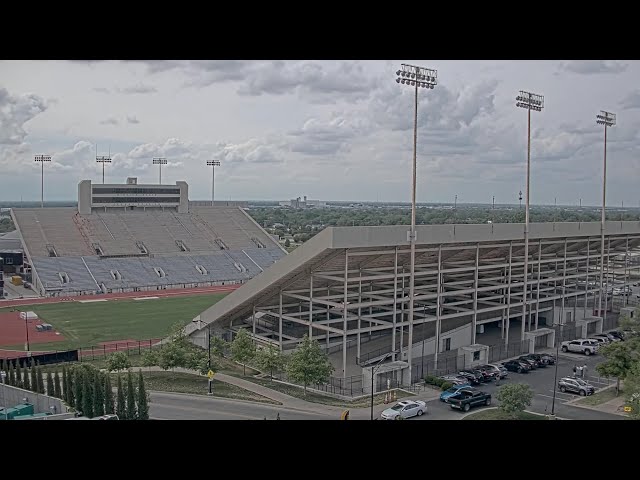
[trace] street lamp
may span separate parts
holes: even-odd
[[[418,99],[418,89],[421,88],[433,89],[437,83],[437,70],[412,65],[402,64],[401,69],[396,72],[396,83],[414,87],[415,94],[414,121],[413,155],[412,196],[411,229],[408,235],[410,243],[410,282],[408,322],[409,324],[409,337],[408,342],[409,348],[408,363],[410,379],[412,374],[412,355],[414,304],[415,270],[416,220],[416,185],[417,163],[417,133]]]
[[[159,165],[159,184],[162,184],[162,178],[161,173],[162,169],[162,165],[166,165],[168,163],[166,158],[162,157],[156,157],[154,158],[153,159],[153,164],[155,165]]]
[[[527,308],[528,288],[527,282],[528,280],[528,257],[529,229],[530,184],[530,163],[531,141],[531,111],[541,111],[544,107],[544,96],[524,91],[520,91],[519,95],[516,98],[516,106],[527,109],[528,115],[527,152],[527,166],[525,196],[525,206],[524,255],[523,300],[521,334],[521,340],[524,339],[526,313]]]
[[[211,206],[215,205],[214,204],[214,192],[215,172],[215,168],[216,166],[220,166],[220,161],[218,160],[210,160],[206,162],[206,166],[211,166],[212,168],[212,185],[211,202]]]
[[[28,325],[28,316],[25,312],[25,322],[26,340],[26,344],[27,352],[31,351],[30,350],[29,338]]]
[[[374,383],[375,373],[386,359],[398,353],[395,349],[394,351],[388,353],[383,356],[376,364],[372,369],[371,374],[371,396],[370,415],[370,419],[373,420],[374,418]]]
[[[105,182],[105,163],[110,163],[113,161],[111,160],[110,151],[108,156],[98,156],[97,153],[97,144],[96,147],[96,162],[102,164],[102,181],[103,185]]]
[[[557,383],[558,370],[559,358],[559,347],[563,337],[563,324],[561,318],[560,323],[560,338],[555,338],[556,344],[556,356],[555,363],[554,384],[551,415],[555,415],[555,406]]]
[[[600,287],[598,301],[598,316],[602,316],[602,310],[601,312],[602,302],[603,279],[604,263],[605,237],[605,226],[606,188],[607,142],[607,127],[616,126],[616,114],[601,110],[600,114],[597,115],[597,124],[604,126],[604,153],[603,176],[602,202],[601,221],[601,244],[600,267]]]
[[[35,155],[34,159],[36,163],[38,161],[41,165],[41,208],[44,208],[44,203],[43,196],[44,186],[43,188],[44,182],[44,163],[46,162],[50,162],[51,160],[51,156],[49,155]]]

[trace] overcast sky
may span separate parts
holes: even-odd
[[[531,197],[533,203],[559,204],[600,204],[604,129],[595,123],[595,115],[602,109],[618,113],[618,126],[608,130],[608,205],[640,205],[640,61],[434,61],[426,60],[360,61],[0,61],[0,200],[40,199],[40,167],[33,160],[34,154],[51,154],[54,160],[45,166],[45,200],[77,199],[77,184],[82,178],[101,183],[101,170],[95,161],[96,143],[99,155],[111,154],[114,162],[106,168],[106,183],[123,183],[128,176],[137,176],[139,183],[158,183],[158,169],[151,164],[154,156],[167,157],[169,164],[162,169],[163,184],[185,179],[190,185],[190,199],[210,199],[212,173],[205,160],[220,159],[222,166],[216,169],[216,199],[282,200],[302,196],[320,200],[410,201],[413,113],[413,88],[395,83],[395,72],[402,62],[438,69],[438,84],[433,90],[419,89],[418,138],[418,202],[446,202],[478,202],[517,203],[517,192],[525,189],[527,112],[515,106],[515,97],[521,89],[545,95],[545,110],[532,113],[532,162]]]

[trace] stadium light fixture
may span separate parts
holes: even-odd
[[[96,146],[96,162],[102,164],[102,182],[104,185],[105,181],[105,164],[107,163],[111,163],[112,161],[110,154],[110,148],[109,151],[109,155],[107,156],[98,156],[97,153],[97,144]]]
[[[41,208],[44,208],[44,202],[43,198],[44,198],[43,194],[44,188],[44,163],[46,162],[50,162],[52,157],[49,155],[35,155],[34,159],[36,163],[38,161],[41,165]]]
[[[401,68],[396,73],[396,83],[399,79],[401,84],[408,84],[415,88],[414,126],[412,180],[412,196],[411,229],[409,233],[410,249],[410,275],[409,310],[408,315],[409,331],[408,346],[409,344],[408,366],[410,377],[412,373],[412,355],[411,353],[413,338],[415,272],[416,219],[416,184],[417,162],[417,126],[418,104],[418,89],[421,88],[433,89],[437,83],[437,70],[422,67],[413,65],[401,64]],[[416,78],[425,80],[415,82]],[[437,349],[436,347],[436,362],[437,360]]]
[[[168,163],[166,158],[162,157],[155,157],[154,156],[153,161],[154,166],[155,164],[159,165],[159,184],[162,184],[162,178],[161,173],[162,169],[162,165],[166,165]]]
[[[209,160],[206,162],[207,166],[212,166],[212,185],[211,202],[211,206],[215,205],[214,204],[214,196],[215,174],[215,168],[216,166],[220,166],[220,161],[218,160]]]
[[[604,126],[604,153],[602,189],[601,233],[601,244],[600,267],[600,287],[598,299],[598,316],[602,316],[604,321],[606,318],[606,312],[602,313],[602,298],[604,275],[603,276],[604,264],[605,236],[605,228],[606,216],[605,212],[606,204],[606,182],[607,160],[607,128],[616,125],[616,114],[601,110],[600,113],[596,117],[596,124]]]
[[[521,328],[521,340],[524,340],[525,326],[525,321],[527,313],[528,283],[528,254],[529,232],[530,183],[530,163],[531,141],[531,111],[541,111],[544,107],[544,96],[521,90],[516,98],[516,107],[528,109],[527,155],[526,184],[525,193],[525,210],[524,247],[524,267],[523,290],[522,327]],[[508,343],[508,330],[507,328],[506,341]],[[529,331],[531,329],[530,318],[529,319]]]

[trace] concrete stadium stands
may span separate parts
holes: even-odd
[[[153,210],[116,213],[95,211],[90,215],[80,215],[75,208],[13,209],[12,214],[22,237],[27,256],[34,270],[34,286],[43,295],[93,294],[97,292],[112,292],[242,283],[258,274],[286,254],[272,238],[239,207],[197,206],[189,214],[180,214],[174,211]]]

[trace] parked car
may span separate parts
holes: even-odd
[[[469,379],[466,378],[459,375],[445,375],[440,377],[440,378],[449,382],[455,385],[463,385],[468,384],[470,383]]]
[[[458,376],[464,377],[464,378],[468,379],[471,384],[473,385],[477,385],[484,381],[484,377],[480,372],[476,372],[468,370],[465,370],[458,372]]]
[[[484,365],[483,366],[479,366],[473,370],[475,372],[479,372],[482,376],[482,381],[485,382],[489,382],[493,380],[495,376],[493,371],[486,369]]]
[[[548,365],[548,361],[545,359],[539,354],[533,353],[531,353],[523,356],[519,358],[521,358],[530,359],[536,362],[536,366],[539,367],[545,367]]]
[[[524,362],[519,360],[510,360],[502,364],[504,368],[505,368],[509,371],[520,373],[527,373],[531,370],[531,366],[528,362]]]
[[[623,332],[622,331],[618,331],[614,330],[607,333],[617,338],[622,341],[623,340],[625,339],[625,336]]]
[[[489,393],[474,389],[461,389],[458,393],[450,397],[448,400],[449,405],[454,409],[458,409],[468,413],[471,407],[479,406],[483,405],[487,406],[491,405],[491,396]]]
[[[599,345],[604,346],[609,344],[611,342],[607,339],[602,337],[590,337],[592,338],[588,338],[588,340],[592,340],[598,343]]]
[[[609,334],[603,333],[601,334],[595,334],[590,338],[597,339],[602,339],[606,342],[604,343],[607,344],[613,342],[612,336],[607,335]]]
[[[471,389],[471,386],[468,382],[467,384],[459,385],[455,385],[441,393],[440,398],[440,400],[446,403],[450,397],[451,397],[456,394],[462,389]]]
[[[507,369],[498,365],[492,364],[487,364],[479,367],[481,370],[489,372],[494,380],[497,375],[499,378],[503,378],[507,377],[508,373]]]
[[[544,359],[546,360],[548,365],[554,365],[556,362],[556,357],[553,355],[544,353],[539,355]]]
[[[587,356],[594,354],[596,354],[599,348],[598,344],[594,340],[582,339],[577,340],[569,341],[562,342],[561,347],[562,351],[565,352],[582,353]]]
[[[517,359],[523,362],[528,363],[531,367],[532,370],[538,368],[538,362],[535,360],[526,356],[522,356]]]
[[[582,396],[592,395],[595,391],[595,388],[590,384],[580,378],[564,377],[558,383],[558,387],[561,392],[566,392],[577,393]]]
[[[426,403],[423,401],[418,400],[414,401],[403,401],[399,402],[394,406],[384,410],[381,415],[382,419],[389,420],[404,419],[416,416],[420,416],[427,411]]]

